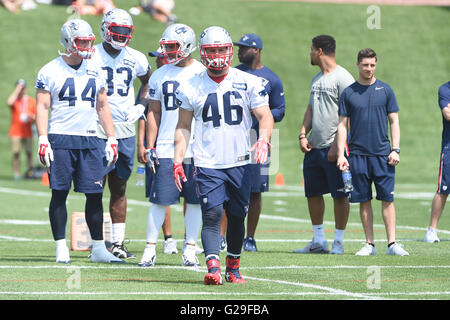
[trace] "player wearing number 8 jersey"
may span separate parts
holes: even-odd
[[[50,186],[52,193],[49,209],[50,222],[54,239],[56,243],[56,262],[69,263],[70,259],[65,237],[67,218],[66,200],[73,180],[74,191],[84,193],[86,197],[85,216],[93,243],[91,258],[92,262],[124,262],[107,251],[103,239],[103,208],[102,204],[104,157],[110,166],[117,160],[117,141],[114,136],[115,134],[105,88],[106,84],[97,65],[89,60],[94,50],[92,46],[96,39],[88,22],[78,19],[66,22],[61,29],[61,43],[67,51],[43,67],[37,75],[36,86],[37,116],[36,121],[39,138],[39,148],[38,155],[41,163],[48,167]],[[97,119],[99,119],[107,137],[106,146],[97,136]]]
[[[120,258],[137,258],[134,254],[128,251],[124,245],[127,209],[126,186],[134,165],[136,138],[135,140],[135,123],[144,111],[146,102],[145,96],[147,91],[148,80],[151,74],[150,66],[145,55],[129,46],[134,30],[132,17],[123,9],[116,8],[107,12],[102,19],[100,29],[103,42],[95,46],[95,52],[93,59],[100,66],[107,83],[107,94],[112,113],[118,146],[119,158],[114,166],[106,167],[104,183],[108,180],[108,184],[111,195],[109,205],[109,210],[112,221],[112,230],[113,242],[111,250],[113,254]],[[134,82],[138,77],[143,86],[142,93],[137,105],[135,105]],[[100,126],[99,137],[105,138]]]
[[[154,72],[149,81],[149,88],[150,106],[148,116],[148,132],[147,139],[149,149],[145,150],[148,157],[147,162],[152,168],[153,174],[149,197],[152,204],[148,214],[147,241],[143,256],[139,266],[150,266],[154,265],[156,257],[155,247],[160,229],[164,222],[166,207],[180,202],[180,196],[184,196],[185,208],[185,221],[186,239],[183,248],[182,265],[189,266],[199,265],[195,252],[195,248],[201,225],[201,210],[192,177],[194,170],[191,151],[189,146],[183,166],[190,180],[184,184],[182,192],[180,192],[172,179],[172,174],[174,150],[174,133],[178,118],[178,104],[176,99],[175,92],[180,85],[205,69],[201,63],[192,58],[191,54],[196,48],[196,37],[194,32],[189,26],[182,24],[174,24],[166,28],[160,41],[163,60],[165,64]]]
[[[233,52],[233,43],[227,31],[221,27],[213,26],[204,30],[199,39],[199,48],[202,62],[208,69],[181,85],[177,93],[177,101],[179,105],[179,117],[175,135],[174,180],[181,188],[181,180],[187,180],[181,165],[184,157],[191,134],[191,121],[195,119],[193,152],[196,171],[194,178],[201,203],[203,224],[201,234],[208,271],[204,280],[205,284],[222,284],[219,257],[220,225],[221,217],[224,207],[228,218],[227,236],[226,280],[230,282],[245,283],[239,271],[239,264],[244,234],[244,220],[248,209],[250,193],[250,151],[255,150],[255,160],[260,163],[265,163],[268,155],[268,144],[273,126],[273,118],[268,105],[268,98],[260,78],[231,67]],[[259,121],[259,140],[254,146],[250,146],[250,132],[252,123],[251,112]]]

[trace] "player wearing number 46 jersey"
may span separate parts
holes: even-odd
[[[224,207],[228,218],[227,235],[226,281],[240,283],[246,282],[239,271],[239,265],[245,229],[244,222],[248,209],[250,193],[250,151],[255,150],[255,159],[259,164],[267,161],[269,141],[273,126],[273,118],[268,105],[268,97],[260,78],[231,67],[233,55],[233,43],[227,31],[221,27],[213,26],[204,30],[199,38],[199,46],[201,61],[208,69],[181,85],[177,93],[177,102],[179,106],[179,117],[175,135],[174,180],[181,189],[181,180],[187,181],[182,165],[191,134],[191,122],[195,118],[193,152],[196,171],[194,178],[201,203],[203,223],[201,235],[208,271],[204,279],[205,284],[223,284],[219,260],[220,224]],[[254,146],[250,146],[250,133],[252,122],[251,112],[255,115],[259,122],[259,139]]]
[[[198,266],[199,262],[195,254],[197,240],[201,225],[201,211],[192,176],[194,169],[192,161],[192,155],[190,145],[183,165],[189,178],[188,182],[184,184],[182,192],[180,192],[172,179],[172,174],[174,150],[174,133],[178,118],[178,104],[176,99],[175,92],[180,85],[195,75],[205,70],[204,66],[190,55],[196,48],[196,37],[194,32],[189,26],[182,24],[174,24],[166,28],[160,41],[164,65],[155,71],[152,75],[149,82],[150,109],[148,115],[148,132],[147,139],[149,147],[146,151],[147,164],[152,168],[153,174],[149,197],[152,204],[148,214],[147,242],[144,254],[139,265],[144,267],[154,265],[156,257],[155,247],[160,229],[164,222],[166,207],[180,202],[180,195],[184,197],[185,205],[185,221],[186,239],[183,247],[182,266]]]
[[[103,208],[102,203],[104,159],[110,167],[117,159],[117,142],[105,89],[106,83],[97,65],[90,60],[92,54],[95,37],[89,24],[82,20],[76,19],[67,22],[61,27],[61,43],[67,51],[43,67],[37,75],[36,86],[37,116],[36,121],[39,138],[39,149],[38,154],[40,162],[48,168],[50,185],[52,193],[49,209],[49,215],[53,236],[56,243],[56,261],[60,263],[70,263],[70,257],[65,238],[67,219],[66,200],[73,180],[74,191],[84,193],[86,197],[85,214],[87,223],[93,243],[91,258],[92,262],[124,262],[107,251],[103,238]],[[107,137],[106,146],[97,136],[97,115]]]
[[[100,29],[103,42],[95,46],[95,52],[93,59],[100,67],[107,84],[107,94],[112,114],[118,145],[119,158],[115,165],[106,168],[104,182],[108,181],[108,185],[111,194],[109,208],[112,221],[112,230],[113,242],[111,250],[113,254],[120,258],[130,259],[136,257],[133,253],[129,252],[124,245],[127,208],[126,187],[134,165],[136,139],[135,138],[135,123],[144,112],[146,101],[145,97],[147,89],[147,85],[151,72],[147,57],[142,53],[128,46],[134,31],[132,17],[124,10],[116,8],[107,12],[102,19]],[[134,81],[138,77],[143,85],[142,93],[137,105],[135,106]],[[105,136],[99,126],[99,136],[104,140]]]

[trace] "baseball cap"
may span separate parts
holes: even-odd
[[[244,46],[260,49],[260,51],[263,47],[263,44],[261,38],[257,35],[253,33],[247,33],[249,34],[244,34],[240,39],[239,41],[234,43],[235,45]]]

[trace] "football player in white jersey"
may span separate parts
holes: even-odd
[[[129,46],[134,30],[132,17],[123,9],[115,8],[105,14],[101,22],[101,34],[103,42],[95,46],[95,52],[93,59],[100,66],[107,83],[107,95],[113,118],[118,146],[119,157],[114,166],[106,168],[104,182],[108,181],[110,196],[109,210],[112,221],[112,231],[113,243],[110,251],[118,257],[126,259],[137,258],[134,254],[128,251],[124,244],[127,208],[126,190],[127,182],[132,172],[134,163],[136,142],[135,123],[144,111],[145,95],[148,89],[148,80],[151,74],[150,66],[145,55]],[[137,76],[143,85],[142,95],[139,102],[136,106],[133,83]],[[100,129],[100,138],[105,138]]]
[[[93,45],[95,37],[89,24],[79,18],[67,22],[62,26],[60,43],[65,47],[66,51],[43,67],[37,75],[36,86],[37,115],[36,120],[39,142],[38,156],[41,163],[48,168],[50,186],[52,193],[49,209],[49,215],[53,236],[56,243],[56,261],[60,263],[70,263],[70,257],[65,238],[67,219],[66,200],[73,180],[75,192],[85,193],[86,198],[85,213],[86,220],[93,243],[90,258],[92,262],[125,262],[109,252],[106,248],[103,238],[103,208],[102,204],[104,160],[106,155],[107,165],[113,165],[118,156],[114,129],[106,92],[106,83],[98,66],[90,60],[94,50]],[[107,139],[106,143],[97,137],[97,118],[104,129]]]
[[[213,26],[204,30],[199,38],[199,46],[201,61],[207,69],[180,86],[176,94],[179,107],[179,117],[175,135],[175,153],[173,173],[176,184],[181,188],[181,181],[187,181],[182,164],[191,134],[191,121],[195,118],[193,153],[196,172],[194,177],[201,202],[203,224],[201,234],[208,271],[204,279],[205,284],[219,285],[223,283],[220,267],[219,256],[220,226],[222,211],[224,207],[228,218],[227,233],[227,252],[225,277],[228,282],[246,283],[239,270],[239,265],[245,229],[244,220],[248,210],[251,183],[249,165],[251,151],[255,151],[254,158],[258,164],[267,161],[269,141],[273,127],[273,118],[269,108],[267,95],[260,78],[231,67],[233,54],[233,43],[227,31],[221,27]],[[259,139],[255,145],[250,147],[251,113],[259,120]]]
[[[160,43],[164,65],[155,71],[150,78],[149,87],[150,105],[148,115],[148,122],[147,139],[149,147],[146,151],[147,164],[153,169],[154,174],[149,197],[152,204],[148,215],[147,242],[142,259],[139,265],[146,267],[155,265],[156,256],[155,248],[160,228],[163,224],[165,217],[166,206],[178,203],[182,195],[186,204],[185,223],[186,239],[183,247],[182,266],[200,266],[196,254],[196,243],[200,230],[202,217],[199,199],[196,193],[192,177],[194,170],[191,151],[189,146],[183,166],[190,180],[183,185],[183,189],[179,190],[173,181],[172,177],[174,149],[174,134],[178,119],[178,105],[175,95],[176,90],[183,82],[204,71],[205,67],[190,55],[196,48],[196,38],[195,33],[189,26],[182,24],[173,24],[164,30]]]

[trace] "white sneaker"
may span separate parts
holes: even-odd
[[[153,246],[146,247],[144,251],[143,255],[139,264],[138,265],[138,266],[143,267],[150,267],[155,265],[156,259],[156,254],[155,245],[151,245]]]
[[[314,238],[308,245],[303,248],[293,250],[294,253],[329,253],[329,249],[328,244],[326,240],[321,243],[314,242]]]
[[[108,251],[103,242],[103,245],[93,246],[92,251],[90,255],[90,259],[92,262],[103,263],[125,263],[125,261],[118,258]]]
[[[342,242],[335,240],[334,240],[331,251],[328,253],[333,254],[337,254],[341,255],[344,254],[344,246]]]
[[[397,243],[395,243],[386,249],[386,255],[406,256],[410,256],[408,252],[404,250],[402,245]]]
[[[64,245],[65,246],[57,246],[56,249],[56,262],[59,263],[67,263],[65,264],[71,263],[69,251],[68,247]]]
[[[428,227],[424,240],[424,242],[432,243],[436,243],[440,242],[440,239],[438,238],[436,229],[434,229],[430,227]]]
[[[359,251],[354,254],[357,256],[366,256],[375,255],[377,254],[377,250],[376,250],[375,246],[373,246],[368,243],[366,243]]]
[[[178,252],[176,245],[177,245],[176,241],[172,238],[170,238],[164,241],[164,253],[167,254],[177,254]]]
[[[200,248],[196,242],[195,247],[195,252],[197,255],[203,253],[204,251],[201,247]],[[186,239],[183,243],[182,251],[184,252],[186,248],[186,243],[187,245]]]
[[[191,245],[186,245],[186,247],[182,255],[182,266],[187,266],[198,267],[201,265],[200,264],[196,255],[196,250],[195,246]]]

